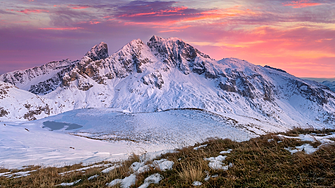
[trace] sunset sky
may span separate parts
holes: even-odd
[[[292,74],[299,77],[312,77],[335,78],[335,0],[220,0],[204,1],[196,0],[164,1],[142,1],[72,0],[63,1],[57,0],[0,0],[0,74],[18,69],[23,69],[41,65],[54,60],[61,60],[67,58],[74,60],[79,59],[94,45],[102,41],[107,42],[110,55],[132,40],[140,38],[145,42],[153,35],[164,37],[178,37],[189,43],[205,53],[218,60],[229,57],[234,57],[246,60],[256,65],[268,65],[283,69]]]

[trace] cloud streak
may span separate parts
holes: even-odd
[[[7,9],[7,11],[22,13],[26,14],[35,13],[48,13],[49,11],[50,10],[40,9],[27,9],[21,10]]]
[[[306,7],[317,6],[321,5],[321,3],[313,2],[312,2],[309,0],[300,0],[298,1],[292,1],[289,3],[283,3],[284,6],[292,6],[294,8],[302,8]]]

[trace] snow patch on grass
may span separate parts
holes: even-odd
[[[194,186],[201,186],[202,184],[202,183],[198,181],[195,181],[191,184]]]
[[[108,173],[113,170],[121,166],[117,165],[114,165],[114,166],[107,168],[102,171],[102,173]]]
[[[228,149],[227,151],[221,151],[220,154],[228,154],[232,152],[232,149]]]
[[[203,145],[201,145],[197,147],[194,147],[194,150],[197,150],[202,148],[207,147],[207,144]]]
[[[164,178],[158,173],[154,173],[156,174],[153,174],[149,176],[145,179],[143,184],[139,187],[137,188],[145,188],[149,187],[150,184],[159,184],[159,182]]]
[[[287,148],[283,148],[287,150],[293,154],[300,151],[304,151],[307,154],[311,154],[318,150],[319,146],[318,148],[315,148],[309,144],[304,144],[300,146],[296,146],[294,150],[292,147]]]
[[[121,184],[121,187],[124,188],[129,188],[131,186],[135,184],[136,180],[136,175],[132,174],[130,176],[126,177],[123,179],[116,179],[111,182],[106,184],[109,187],[116,186],[114,185]]]
[[[162,159],[160,160],[154,160],[153,163],[156,167],[157,165],[161,171],[172,170],[172,168],[174,164],[174,162],[173,161],[169,161],[166,159]]]
[[[55,186],[72,186],[80,182],[82,180],[80,179],[78,180],[73,182],[67,183],[62,183]]]
[[[218,157],[214,157],[206,158],[203,160],[210,161],[208,166],[212,169],[215,170],[228,170],[229,166],[230,165],[226,165],[221,161],[224,161],[225,160],[227,156],[225,156],[219,155]]]

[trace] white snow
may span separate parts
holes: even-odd
[[[99,175],[92,175],[94,176],[90,176],[88,179],[88,181],[99,177]]]
[[[295,146],[295,149],[291,147],[287,148],[284,148],[293,154],[299,151],[303,151],[307,154],[311,154],[318,150],[321,146],[325,145],[330,143],[334,143],[335,142],[329,139],[330,138],[335,138],[335,134],[333,133],[329,135],[321,135],[305,134],[301,134],[298,136],[294,136],[278,135],[279,138],[283,138],[298,139],[302,141],[316,142],[317,141],[321,142],[321,145],[320,145],[316,148],[315,148],[309,144],[304,144],[300,146]]]
[[[106,184],[106,186],[110,187],[114,186],[118,184],[121,184],[122,183],[122,179],[115,179],[109,183]]]
[[[154,160],[152,164],[145,165],[145,162],[134,162],[130,167],[134,174],[138,174],[149,171],[151,167],[152,168],[157,168],[162,171],[171,170],[173,166],[174,162],[170,161],[169,161],[166,159],[162,159],[158,160]]]
[[[208,181],[210,178],[211,177],[208,171],[204,171],[206,174],[206,178],[205,176],[204,181]]]
[[[159,160],[154,160],[153,163],[154,166],[158,166],[158,167],[161,171],[172,170],[172,168],[174,164],[174,162],[173,161],[169,161],[166,159],[163,159]]]
[[[221,151],[220,154],[228,154],[232,152],[232,149],[228,149],[227,151]]]
[[[191,184],[194,186],[201,186],[202,184],[202,183],[198,181],[195,181]]]
[[[293,139],[298,139],[302,141],[308,141],[313,142],[318,141],[322,143],[323,144],[329,143],[333,143],[335,141],[333,141],[328,138],[335,138],[335,133],[333,133],[329,135],[321,135],[305,134],[301,134],[298,136],[288,136],[279,134],[278,137],[288,138]]]
[[[94,168],[98,168],[108,166],[111,164],[100,164],[96,165],[93,165],[77,169],[64,172],[58,174],[61,175],[63,175],[74,172],[84,172],[89,169]]]
[[[300,146],[295,146],[296,149],[290,148],[284,148],[293,154],[299,151],[303,151],[307,154],[311,154],[318,150],[319,146],[318,148],[315,148],[309,144],[304,144]]]
[[[82,180],[80,179],[78,180],[73,182],[67,183],[62,183],[55,186],[72,186],[80,182]]]
[[[204,158],[204,160],[210,161],[208,166],[212,169],[215,170],[228,170],[229,166],[230,165],[223,165],[225,164],[221,161],[224,161],[227,156],[224,156],[220,155],[216,157]]]
[[[18,168],[29,165],[56,166],[63,166],[82,162],[84,165],[105,160],[112,161],[128,158],[132,153],[139,154],[146,153],[145,158],[153,158],[162,153],[170,152],[174,149],[201,142],[210,137],[229,138],[233,140],[243,141],[256,136],[252,133],[236,128],[228,123],[219,116],[213,115],[205,112],[190,110],[179,110],[163,112],[149,113],[127,114],[118,112],[114,109],[83,109],[68,112],[36,121],[16,123],[10,122],[4,122],[5,126],[0,126],[0,166],[7,168]],[[64,124],[62,129],[50,131],[50,128],[42,128],[47,121],[52,122],[56,122],[60,125]],[[81,128],[66,130],[68,126],[66,124],[74,124],[82,126]],[[106,139],[106,141],[96,140],[94,139]]]
[[[121,166],[118,165],[114,165],[114,166],[107,168],[101,171],[103,173],[108,173],[113,170]]]
[[[135,172],[141,167],[145,165],[144,164],[142,161],[142,163],[138,162],[135,162],[131,164],[130,168]]]
[[[114,185],[121,184],[121,187],[124,188],[129,188],[131,186],[135,184],[136,180],[136,175],[132,174],[130,176],[126,177],[123,179],[116,179],[111,182],[106,184],[109,187],[116,186]]]
[[[149,176],[145,179],[143,184],[137,188],[146,188],[151,184],[159,184],[159,182],[164,178],[158,173],[154,173],[156,174],[153,174]]]
[[[309,144],[304,144],[300,146],[295,146],[295,148],[290,147],[288,148],[284,148],[293,154],[299,151],[303,151],[307,154],[311,154],[318,150],[320,147],[327,144],[333,143],[335,142],[329,139],[330,138],[335,138],[335,133],[334,133],[327,135],[317,135],[310,133],[312,134],[301,134],[298,136],[288,136],[279,134],[278,137],[281,138],[298,139],[302,141],[316,142],[317,141],[321,142],[321,145],[320,145],[316,148],[315,148]]]
[[[123,179],[121,183],[121,187],[126,188],[127,188],[135,184],[136,180],[136,175],[133,174]]]
[[[31,172],[35,172],[37,170],[32,170],[30,171],[11,172],[8,172],[0,173],[0,177],[3,176],[9,178],[13,178],[11,177],[15,178],[19,178],[29,176]]]
[[[195,150],[197,150],[208,146],[207,145],[207,144],[203,145],[201,145],[197,147],[192,148]]]

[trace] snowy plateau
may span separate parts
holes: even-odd
[[[82,59],[73,61],[69,59],[51,62],[39,67],[11,72],[0,75],[0,166],[7,168],[17,168],[28,165],[41,165],[60,166],[82,162],[91,163],[103,160],[115,160],[124,159],[132,153],[148,153],[155,154],[176,148],[195,144],[211,137],[228,138],[238,141],[247,140],[262,134],[285,131],[294,127],[311,128],[335,128],[335,93],[328,87],[316,82],[298,78],[282,70],[267,66],[263,67],[235,58],[227,58],[217,61],[178,38],[163,38],[154,36],[146,43],[138,39],[132,41],[113,54],[109,56],[107,44],[101,42],[88,51]]]

